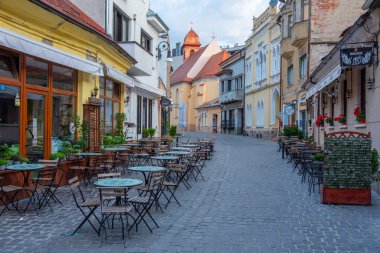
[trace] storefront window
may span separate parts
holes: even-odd
[[[76,71],[72,69],[56,65],[53,65],[53,88],[68,91],[72,91],[72,92],[76,91]]]
[[[9,145],[15,144],[19,144],[20,138],[19,134],[20,114],[20,96],[19,98],[20,91],[19,87],[1,84],[0,85],[0,145],[5,143]]]
[[[0,50],[0,77],[14,79],[18,79],[19,77],[19,57],[15,55],[10,54],[7,52],[2,51],[4,50]]]
[[[48,65],[49,65],[47,62],[30,57],[26,57],[26,83],[29,84],[45,87],[48,87],[48,74],[49,76]]]
[[[120,88],[120,84],[116,83],[113,81],[106,78],[100,77],[100,85],[99,89],[100,93],[100,98],[102,101],[101,117],[104,119],[105,129],[105,133],[111,135],[113,134],[116,126],[116,116],[115,118],[116,113],[120,112],[120,95],[121,91]]]

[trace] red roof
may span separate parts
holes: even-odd
[[[68,17],[74,21],[90,29],[95,31],[101,35],[105,37],[110,38],[110,36],[106,34],[105,29],[102,27],[87,15],[80,9],[70,1],[68,0],[32,0],[32,2],[44,4],[58,12]]]
[[[194,79],[194,80],[202,78],[212,77],[216,77],[217,73],[221,71],[220,64],[222,62],[230,56],[228,52],[225,50],[222,51],[214,55],[210,58],[206,64]]]
[[[194,65],[198,60],[207,47],[208,46],[206,46],[201,48],[196,52],[195,52],[178,68],[171,76],[171,84],[174,84],[180,82],[190,82],[193,80],[192,79],[187,77],[188,72],[189,72]]]

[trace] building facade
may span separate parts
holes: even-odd
[[[64,141],[75,141],[77,132],[73,124],[73,115],[79,115],[82,120],[100,125],[98,118],[100,107],[90,119],[85,111],[86,105],[105,99],[113,110],[103,110],[104,117],[111,119],[107,126],[107,131],[112,134],[115,130],[115,113],[122,111],[124,107],[124,99],[131,81],[125,74],[136,61],[109,37],[103,28],[99,25],[76,6],[69,1],[64,4],[58,2],[45,0],[35,1],[20,0],[15,2],[6,1],[1,3],[0,14],[0,57],[2,67],[0,73],[0,144],[19,145],[21,154],[28,157],[32,161],[39,159],[48,159],[50,154],[59,151]],[[89,129],[91,141],[99,140],[99,130]],[[100,143],[95,143],[98,148]]]
[[[245,57],[244,50],[240,50],[228,58],[220,64],[221,70],[217,75],[219,76],[219,100],[221,108],[221,132],[224,133],[240,135],[243,133],[244,113],[244,75]]]
[[[132,79],[133,87],[128,87],[126,91],[124,111],[127,117],[126,124],[128,127],[128,137],[133,138],[141,138],[143,129],[148,128],[155,128],[157,136],[161,134],[161,121],[162,109],[160,105],[161,97],[168,97],[166,90],[169,80],[169,76],[166,50],[170,50],[165,43],[160,43],[163,41],[168,41],[168,35],[169,29],[156,12],[149,9],[150,4],[149,1],[135,1],[113,0],[106,1],[100,0],[95,0],[95,4],[89,4],[85,1],[79,0],[72,0],[77,4],[88,14],[95,17],[105,30],[119,45],[123,49],[136,59],[137,63],[132,66],[128,71],[128,76]],[[100,5],[103,9],[99,11]],[[92,6],[96,5],[96,9]]]
[[[281,92],[282,126],[295,125],[306,133],[306,130],[310,125],[306,123],[311,121],[307,117],[307,108],[304,98],[305,92],[302,86],[309,79],[309,75],[337,42],[342,33],[362,12],[360,7],[363,2],[359,0],[349,1],[338,0],[327,3],[322,3],[317,1],[299,0],[287,0],[280,11],[278,20],[281,25]]]
[[[226,51],[222,51],[216,40],[212,40],[209,44],[203,47],[200,46],[198,35],[191,29],[185,37],[183,45],[183,52],[184,61],[171,76],[171,92],[173,104],[173,109],[171,115],[171,124],[176,125],[180,128],[193,131],[216,132],[220,132],[221,119],[219,99],[219,80],[217,73],[221,70],[219,64],[230,56]]]
[[[246,134],[262,138],[271,138],[277,135],[279,123],[280,93],[279,85],[280,77],[280,30],[276,20],[277,7],[269,6],[258,18],[254,18],[253,23],[252,35],[247,41],[247,49],[246,64],[246,81],[250,83],[247,84],[245,104],[246,106],[246,119],[245,130]]]

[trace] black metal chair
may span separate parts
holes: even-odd
[[[0,214],[0,217],[5,211],[6,210],[10,210],[9,205],[14,206],[15,210],[19,212],[18,207],[18,202],[16,199],[16,205],[14,204],[16,197],[23,189],[24,188],[12,185],[5,185],[5,179],[2,177],[0,177],[0,201],[3,205],[3,209]]]

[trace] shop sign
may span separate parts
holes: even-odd
[[[170,106],[171,104],[171,100],[166,98],[162,98],[160,102],[162,106]]]
[[[292,106],[286,106],[285,109],[285,114],[289,116],[293,115],[295,110],[294,111],[294,107]]]
[[[342,49],[340,50],[341,66],[354,66],[369,65],[373,63],[373,52],[372,47],[362,47],[358,48],[348,48]]]

